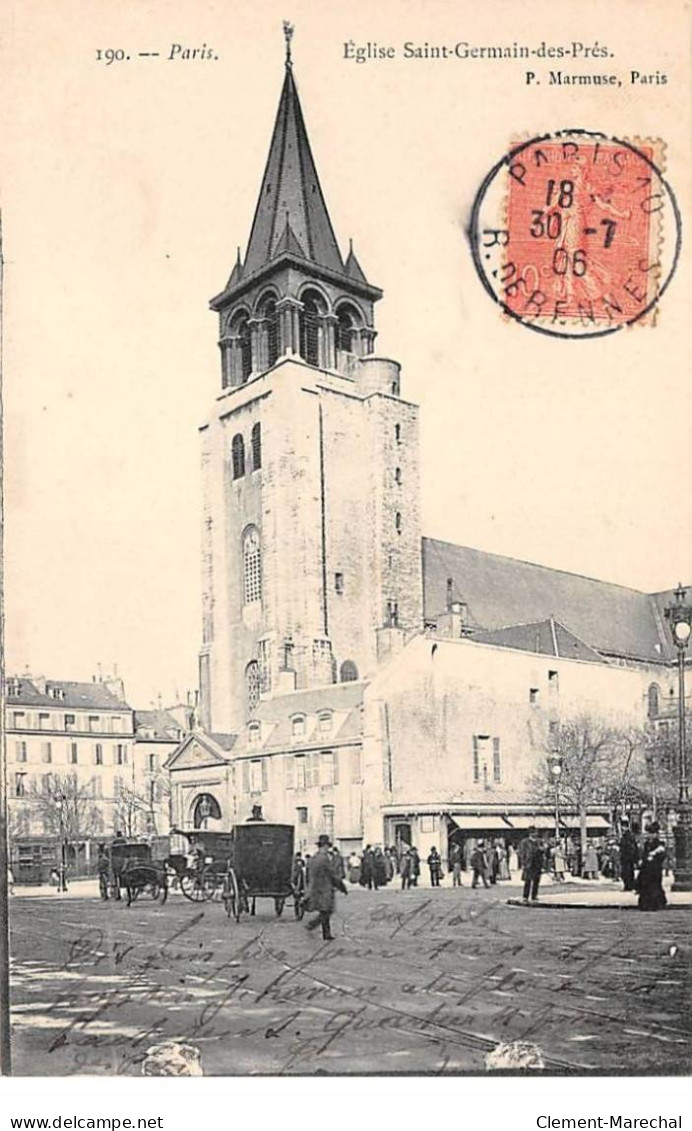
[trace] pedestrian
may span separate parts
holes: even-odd
[[[333,846],[330,850],[330,853],[335,872],[339,879],[345,880],[346,870],[343,858],[337,847]]]
[[[399,872],[399,861],[401,853],[396,843],[390,847],[390,855],[394,868],[395,873],[398,874]]]
[[[420,857],[417,849],[414,845],[410,850],[411,860],[411,886],[417,887],[420,874]]]
[[[470,861],[473,872],[472,888],[477,888],[479,878],[482,879],[484,888],[488,889],[488,863],[484,843],[481,838],[477,843],[472,852]]]
[[[500,840],[498,845],[499,861],[499,872],[498,879],[502,881],[509,881],[511,877],[509,866],[509,856],[506,842]]]
[[[350,883],[358,884],[360,880],[361,864],[360,857],[355,850],[350,855],[348,861],[348,878]]]
[[[646,839],[642,850],[641,865],[637,878],[636,887],[639,894],[638,905],[641,911],[655,911],[663,909],[668,902],[662,885],[663,869],[666,856],[666,846],[659,836],[659,826],[657,822],[653,822],[648,826]]]
[[[636,837],[631,829],[627,819],[622,819],[622,826],[623,830],[620,840],[620,867],[624,891],[633,891],[635,887],[635,869],[639,861],[639,848]]]
[[[295,891],[303,891],[305,887],[305,865],[301,853],[299,852],[295,854],[292,867],[291,883]]]
[[[109,891],[108,886],[110,867],[110,861],[105,844],[101,843],[98,847],[97,870],[100,895],[102,899],[107,901],[109,898]]]
[[[490,846],[488,852],[489,882],[495,885],[499,876],[500,864],[499,850],[495,841],[491,840]]]
[[[412,860],[410,852],[407,851],[403,851],[400,857],[400,865],[401,887],[402,890],[406,890],[411,887],[411,868]]]
[[[554,842],[552,854],[552,871],[553,877],[556,882],[564,882],[566,866],[564,854],[561,842],[558,840]]]
[[[395,871],[394,863],[392,857],[390,848],[385,847],[384,852],[385,878],[385,883],[389,883],[393,878]]]
[[[590,842],[587,844],[586,851],[584,855],[584,878],[596,880],[598,877],[599,868],[598,853],[595,845]]]
[[[514,844],[510,844],[508,851],[508,867],[510,875],[519,870],[519,859],[517,850]]]
[[[538,902],[538,892],[544,861],[544,851],[534,826],[530,826],[528,835],[520,845],[519,857],[522,867],[522,878],[524,882],[523,895],[523,902],[528,905],[529,899],[533,902]]]
[[[387,875],[384,855],[381,848],[378,845],[373,851],[373,881],[375,889],[386,886],[387,880]]]
[[[450,848],[449,857],[452,873],[453,887],[462,886],[462,852],[460,844],[455,841]]]
[[[246,819],[246,823],[257,822],[264,822],[264,819],[262,811],[262,805],[258,804],[253,804],[251,811],[251,816]]]
[[[432,846],[426,862],[429,868],[431,887],[440,887],[440,882],[442,867],[442,860],[436,847]]]
[[[361,862],[361,867],[360,884],[370,890],[372,889],[375,881],[373,855],[370,845],[368,843],[363,852]]]
[[[330,853],[331,843],[329,836],[323,834],[318,837],[317,847],[318,851],[311,860],[307,901],[308,910],[316,913],[315,917],[306,924],[309,931],[321,926],[323,941],[329,941],[333,939],[330,920],[335,906],[335,891],[339,890],[344,894],[349,894],[345,884],[336,874],[333,859]]]

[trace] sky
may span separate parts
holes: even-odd
[[[553,341],[499,318],[475,274],[465,232],[476,189],[512,139],[574,124],[632,138],[660,138],[667,172],[685,214],[690,202],[690,99],[675,3],[655,45],[649,32],[653,6],[642,2],[610,27],[597,4],[520,6],[396,0],[331,7],[294,0],[289,13],[272,0],[251,7],[236,2],[73,0],[10,0],[2,19],[0,135],[4,248],[5,557],[7,670],[80,680],[117,666],[133,706],[173,701],[195,685],[200,631],[200,491],[198,430],[221,387],[216,322],[207,301],[225,286],[238,246],[246,246],[283,78],[283,15],[295,22],[294,70],[321,183],[342,253],[350,237],[369,280],[385,290],[376,310],[377,352],[403,363],[403,396],[421,405],[422,533],[654,592],[692,578],[692,393],[688,376],[690,267],[684,254],[655,324],[596,341]],[[404,42],[570,42],[608,42],[614,68],[668,71],[668,84],[617,89],[526,87],[522,62],[404,60],[400,48]],[[396,45],[397,59],[359,65],[343,57],[347,41]],[[166,58],[174,45],[211,48],[215,59]],[[131,56],[106,66],[96,55],[111,48]]]

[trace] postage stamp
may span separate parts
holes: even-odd
[[[488,174],[476,195],[469,231],[475,265],[485,289],[508,316],[539,332],[565,338],[602,336],[635,324],[654,324],[660,298],[673,278],[680,250],[681,227],[678,207],[671,187],[662,175],[664,145],[652,140],[627,141],[581,130],[565,130],[516,143]]]

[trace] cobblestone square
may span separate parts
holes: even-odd
[[[290,905],[278,919],[270,901],[258,901],[256,916],[229,921],[219,903],[191,904],[175,892],[164,907],[150,901],[102,903],[95,894],[17,895],[12,900],[14,1071],[18,1075],[139,1074],[146,1049],[166,1039],[188,1043],[200,1050],[204,1074],[484,1073],[487,1056],[501,1043],[526,1040],[538,1048],[546,1074],[675,1074],[689,1070],[689,912],[682,908],[646,915],[632,907],[526,908],[507,905],[520,894],[517,885],[503,884],[489,891],[451,888],[367,891],[356,889],[340,899],[333,923],[336,940],[326,944],[295,919]]]

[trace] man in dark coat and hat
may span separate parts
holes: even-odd
[[[520,844],[519,858],[522,865],[522,878],[524,882],[523,895],[523,902],[538,902],[538,891],[544,863],[544,852],[535,827],[531,826],[529,830],[529,836]]]
[[[633,891],[635,886],[635,868],[639,859],[639,849],[637,840],[626,819],[622,819],[623,830],[619,845],[620,851],[620,863],[621,875],[625,891]]]
[[[321,925],[323,940],[330,940],[334,937],[331,932],[330,919],[335,907],[335,890],[348,894],[345,884],[338,876],[330,853],[331,843],[330,837],[323,833],[318,839],[317,845],[318,851],[311,858],[308,882],[307,905],[309,910],[318,914],[306,924],[310,931]]]

